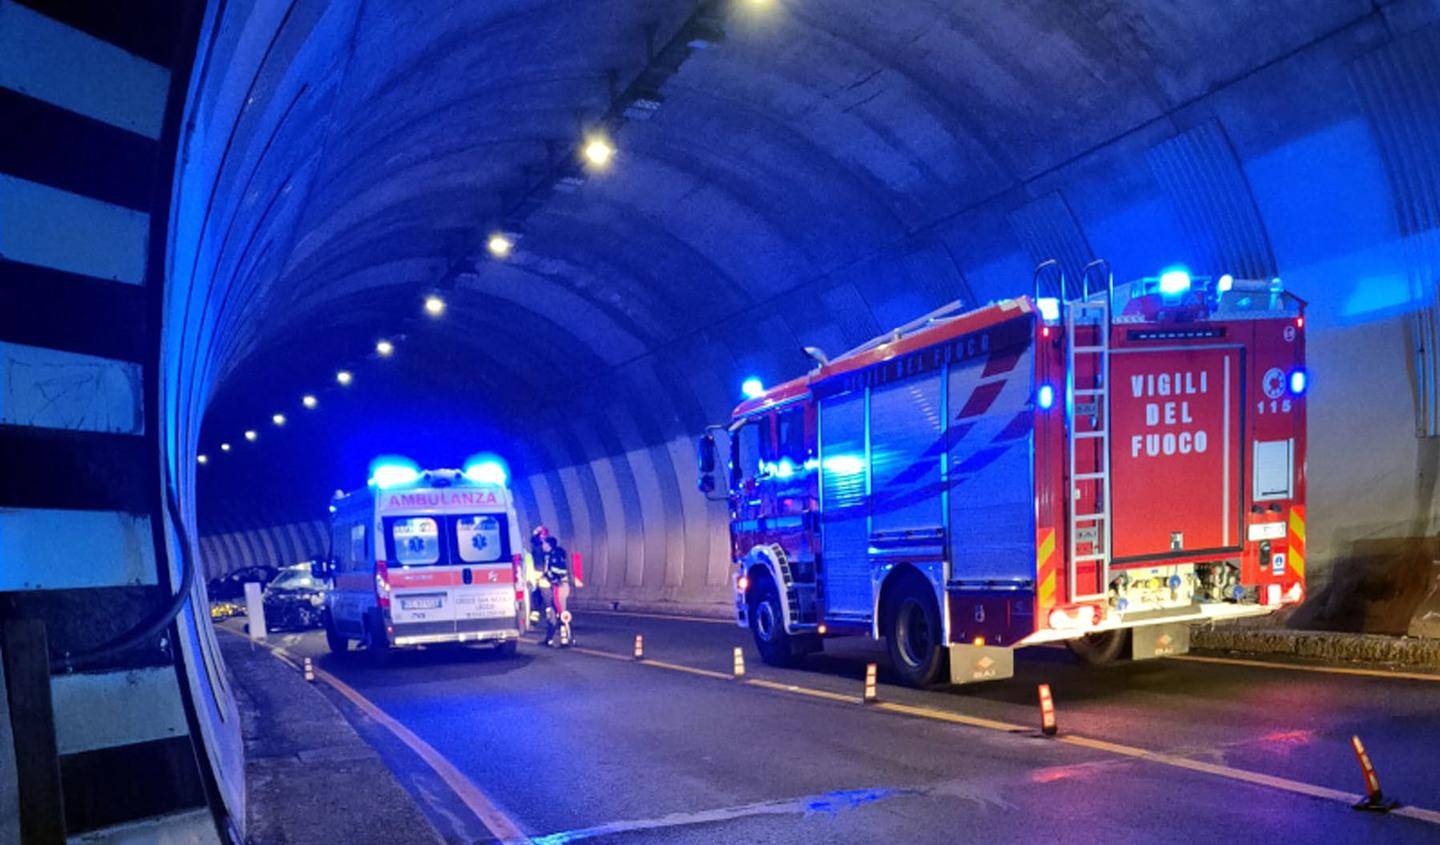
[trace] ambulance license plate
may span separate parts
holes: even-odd
[[[425,598],[401,599],[401,608],[407,610],[437,609],[441,607],[441,599],[437,597],[429,597]]]

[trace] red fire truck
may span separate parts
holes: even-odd
[[[1303,302],[1273,280],[1192,278],[1181,270],[1117,286],[1099,261],[1101,284],[1070,301],[1043,297],[1038,293],[963,312],[957,302],[832,360],[808,348],[817,365],[809,374],[756,394],[736,408],[728,425],[712,427],[699,443],[700,488],[715,498],[719,444],[726,442],[736,621],[751,630],[764,660],[779,665],[822,648],[824,637],[859,633],[885,639],[896,671],[909,684],[963,683],[1010,677],[1014,648],[1062,640],[1093,663],[1129,654],[1137,659],[1185,653],[1192,623],[1264,614],[1304,598],[1305,391]]]

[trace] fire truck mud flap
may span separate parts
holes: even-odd
[[[957,685],[1012,678],[1014,674],[1014,652],[1011,648],[999,646],[987,646],[968,644],[956,644],[949,646],[950,684]]]
[[[1190,625],[1185,623],[1141,626],[1133,629],[1131,639],[1133,660],[1142,660],[1187,654],[1190,650]]]

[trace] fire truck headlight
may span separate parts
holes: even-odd
[[[1307,385],[1307,377],[1306,372],[1302,369],[1296,369],[1289,374],[1289,388],[1291,393],[1298,396],[1305,392]]]
[[[736,585],[737,591],[744,593],[748,591],[749,583],[749,578],[745,575],[739,575],[736,581]]]
[[[1041,409],[1048,409],[1052,407],[1054,403],[1054,389],[1051,385],[1045,384],[1039,387],[1037,394],[1037,400],[1038,404]]]

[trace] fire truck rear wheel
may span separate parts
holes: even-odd
[[[933,594],[924,580],[918,577],[908,577],[894,585],[894,592],[888,597],[885,630],[888,651],[893,666],[903,683],[914,688],[926,688],[945,682],[948,669],[947,653],[941,643],[942,638],[940,616]]]
[[[771,578],[762,576],[756,579],[752,585],[749,610],[750,626],[754,640],[764,662],[770,665],[784,667],[794,663],[789,634],[785,629],[783,611],[775,583]]]
[[[1129,642],[1129,631],[1121,629],[1089,634],[1077,639],[1065,641],[1070,650],[1084,662],[1093,665],[1102,665],[1115,662],[1121,658]]]

